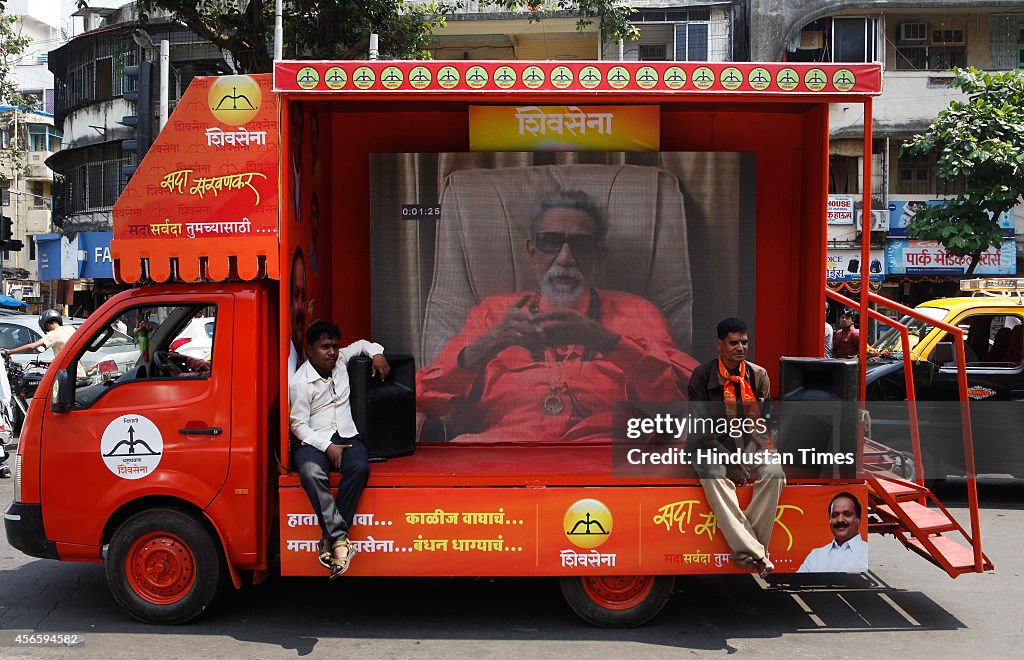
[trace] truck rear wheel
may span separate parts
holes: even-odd
[[[218,548],[209,531],[192,516],[174,509],[153,509],[138,513],[127,520],[118,528],[111,539],[105,565],[108,585],[117,603],[134,617],[144,622],[174,624],[187,622],[206,610],[216,598],[225,576]]]
[[[564,597],[573,611],[585,621],[598,627],[621,628],[640,626],[654,618],[664,607],[672,594],[675,578],[670,575],[653,576],[649,575],[631,575],[627,576],[566,576],[561,578],[561,589]]]

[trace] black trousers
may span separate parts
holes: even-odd
[[[301,483],[317,516],[324,536],[330,543],[347,538],[359,500],[370,475],[367,451],[359,435],[343,440],[336,432],[330,441],[335,444],[352,444],[344,450],[342,460],[342,477],[336,497],[332,497],[329,480],[330,462],[326,454],[313,446],[301,444],[293,451],[294,463],[298,470]]]

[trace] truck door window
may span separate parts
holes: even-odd
[[[76,390],[76,404],[81,407],[90,405],[112,386],[140,380],[165,379],[208,379],[213,373],[213,337],[216,320],[216,306],[200,302],[182,304],[133,307],[112,318],[94,334],[78,358],[86,366],[88,381]]]

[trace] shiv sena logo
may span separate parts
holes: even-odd
[[[218,78],[211,86],[208,93],[208,102],[211,112],[217,120],[224,124],[232,126],[240,126],[250,121],[256,116],[262,101],[262,93],[259,85],[252,77],[245,75],[232,75]]]
[[[611,512],[605,504],[595,499],[588,498],[576,501],[566,511],[563,520],[563,528],[567,539],[578,547],[586,549],[593,549],[603,544],[611,534],[613,527],[613,518]]]

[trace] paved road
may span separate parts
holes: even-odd
[[[107,591],[102,567],[28,559],[0,540],[0,658],[24,657],[127,658],[154,656],[163,658],[296,657],[339,657],[355,653],[364,658],[430,656],[458,658],[505,657],[662,657],[727,655],[736,652],[768,657],[823,657],[827,655],[879,657],[972,656],[1017,657],[1024,643],[1021,621],[1024,601],[1019,535],[1024,521],[1024,481],[995,479],[982,481],[985,550],[998,567],[994,573],[962,576],[954,581],[891,539],[871,538],[871,573],[826,586],[782,576],[764,584],[749,576],[680,578],[677,592],[659,618],[643,628],[624,631],[597,630],[579,621],[563,603],[555,580],[515,579],[343,579],[339,584],[312,578],[278,578],[245,592],[229,594],[214,611],[194,624],[171,628],[139,624],[122,613]],[[30,631],[86,632],[86,645],[69,649],[27,649],[11,646],[15,633]],[[965,521],[963,480],[941,490],[940,496]],[[0,481],[0,502],[5,507],[11,496],[10,480]]]

